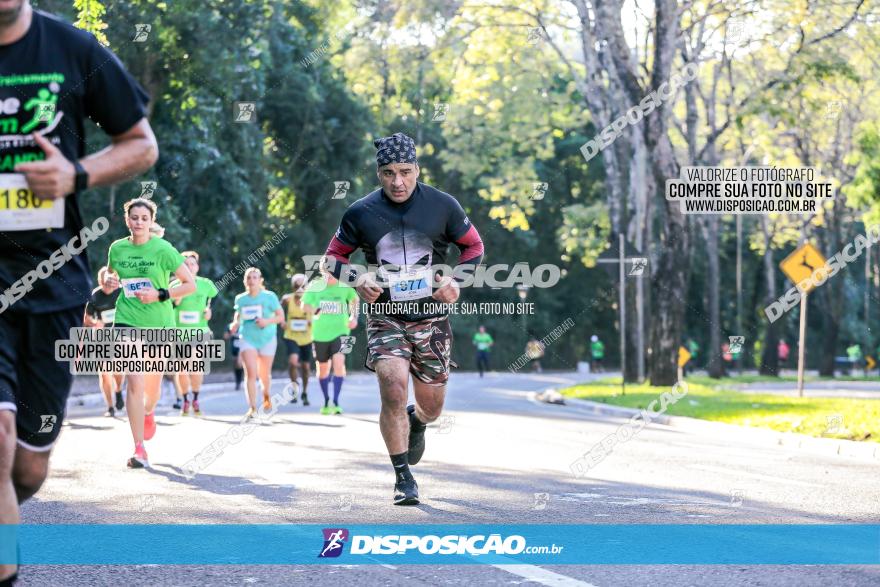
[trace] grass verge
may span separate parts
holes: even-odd
[[[669,407],[667,414],[803,434],[818,437],[880,442],[880,400],[837,398],[802,398],[768,394],[749,394],[731,390],[730,385],[750,382],[735,378],[712,380],[706,377],[687,378],[688,395]],[[642,409],[670,388],[645,384],[626,386],[626,395],[621,395],[621,378],[609,378],[560,390],[562,395],[614,405]]]

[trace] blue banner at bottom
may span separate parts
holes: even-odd
[[[116,564],[298,564],[709,564],[880,565],[880,525],[387,525],[156,525],[38,525],[0,526],[0,563],[93,565]]]

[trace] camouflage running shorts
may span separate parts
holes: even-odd
[[[450,364],[456,366],[451,360],[452,333],[447,316],[435,317],[413,322],[406,322],[393,317],[378,315],[367,316],[368,351],[365,367],[375,372],[375,362],[387,357],[399,357],[410,361],[410,371],[414,377],[427,384],[438,385],[445,384],[448,378]]]

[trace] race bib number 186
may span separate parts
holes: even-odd
[[[39,198],[29,189],[24,174],[2,173],[0,177],[0,231],[19,231],[52,228],[64,228],[64,197],[55,200]]]

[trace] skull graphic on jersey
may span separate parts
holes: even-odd
[[[375,249],[379,267],[379,274],[383,277],[390,273],[396,273],[403,270],[421,269],[432,265],[433,253],[432,241],[426,234],[412,230],[406,231],[402,228],[398,228],[384,235],[376,245]]]

